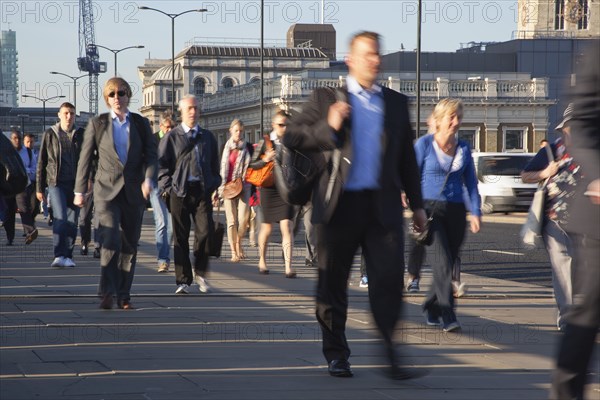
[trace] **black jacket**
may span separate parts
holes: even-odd
[[[58,122],[57,124],[46,130],[43,135],[38,157],[36,176],[37,187],[36,191],[39,193],[44,193],[45,189],[50,185],[56,186],[61,165],[61,147],[58,132],[60,125]],[[72,139],[75,156],[74,162],[75,168],[78,162],[82,144],[84,131],[82,128],[76,129]],[[73,171],[74,175],[77,171]]]
[[[589,197],[585,194],[588,184],[600,177],[600,71],[598,67],[598,60],[600,56],[600,39],[593,39],[588,45],[586,56],[580,64],[577,74],[576,84],[573,94],[574,109],[571,124],[571,142],[569,150],[573,157],[582,169],[583,179],[577,184],[575,194],[569,200],[570,217],[567,222],[565,229],[569,232],[588,236],[597,240],[600,239],[600,206],[592,203]]]
[[[168,133],[160,140],[158,153],[159,167],[158,179],[159,193],[166,193],[183,198],[187,192],[187,180],[189,175],[192,153],[190,152],[178,163],[179,156],[187,146],[189,141],[183,128],[180,124]],[[201,164],[205,187],[205,194],[207,198],[221,185],[221,179],[219,169],[219,160],[217,142],[212,132],[201,128],[199,132],[200,136],[199,148],[201,157]]]
[[[327,87],[315,90],[299,115],[291,118],[283,139],[283,144],[292,149],[321,152],[329,163],[329,167],[324,169],[314,188],[312,197],[313,211],[312,219],[314,223],[328,223],[335,210],[349,173],[353,155],[351,135],[352,129],[349,119],[339,132],[334,132],[327,122],[328,109],[336,100],[337,93]],[[380,190],[376,191],[377,214],[378,220],[385,226],[401,226],[403,222],[403,208],[401,202],[401,190],[406,192],[413,210],[423,207],[420,182],[420,173],[417,165],[413,143],[414,136],[409,119],[407,96],[383,87],[383,96],[385,108],[384,121],[384,133],[382,137],[382,168],[380,180]],[[331,160],[334,148],[341,151],[341,160],[329,202],[326,198],[326,192],[330,180],[332,164]],[[340,89],[342,94],[347,98],[347,89]]]

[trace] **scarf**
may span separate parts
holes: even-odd
[[[230,138],[225,144],[221,161],[220,170],[220,174],[222,178],[222,183],[219,189],[219,196],[222,196],[222,193],[224,186],[227,182],[227,178],[229,174],[229,159],[231,151],[235,150],[239,151],[234,167],[232,176],[232,180],[239,178],[244,179],[250,160],[250,155],[248,151],[246,140],[240,140],[237,144]]]

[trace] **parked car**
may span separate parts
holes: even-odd
[[[528,184],[523,182],[520,176],[521,172],[527,163],[534,157],[536,153],[483,153],[473,153],[473,157],[478,179],[478,188],[481,196],[482,208],[483,213],[527,211],[530,205],[538,184]]]

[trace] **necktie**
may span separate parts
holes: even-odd
[[[190,168],[190,173],[194,178],[198,178],[203,183],[202,167],[200,162],[201,160],[198,143],[199,143],[200,139],[199,137],[195,137],[196,132],[195,129],[191,129],[188,133],[190,142],[191,140],[194,144],[194,149],[192,150],[192,154],[190,160],[191,163]]]
[[[32,163],[33,159],[32,161],[32,151],[31,149],[27,147],[27,151],[29,159],[29,167],[31,167]]]

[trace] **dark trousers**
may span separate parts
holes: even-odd
[[[37,216],[39,208],[37,201],[35,190],[35,182],[33,182],[25,189],[26,190],[15,197],[20,213],[24,232],[27,234],[35,229],[35,217]]]
[[[5,197],[6,207],[7,205],[6,217],[3,223],[7,236],[8,241],[12,242],[14,240],[15,234],[16,213],[18,208],[21,218],[22,224],[26,234],[28,234],[35,229],[34,216],[34,211],[32,207],[32,196],[35,196],[33,185],[29,185],[25,190],[14,197]]]
[[[100,241],[102,245],[100,252],[101,275],[100,282],[100,291],[101,295],[110,294],[117,295],[118,301],[130,300],[130,293],[135,271],[137,248],[140,237],[142,216],[144,209],[144,203],[136,204],[128,204],[123,189],[112,201],[95,198],[95,209],[98,219]]]
[[[209,197],[204,194],[200,186],[192,185],[188,189],[185,197],[181,198],[174,195],[170,196],[170,204],[174,243],[174,256],[176,284],[186,284],[190,285],[193,281],[192,265],[189,254],[189,235],[191,227],[191,220],[194,220],[194,239],[193,248],[194,262],[193,269],[196,274],[202,277],[206,276],[208,269],[209,242],[211,233],[215,230],[212,215],[212,204]]]
[[[420,275],[422,267],[425,261],[426,255],[426,246],[418,244],[413,240],[411,240],[407,267],[408,273],[412,279],[420,279]]]
[[[600,240],[578,235],[569,234],[576,247],[574,262],[575,266],[574,274],[575,282],[574,288],[575,300],[565,317],[567,324],[559,346],[557,361],[552,380],[551,399],[583,399],[587,369],[594,347],[596,334],[600,325],[600,269],[597,264],[600,257]]]
[[[327,224],[317,224],[317,248],[319,253],[316,317],[321,327],[323,338],[323,352],[327,361],[349,358],[350,352],[345,333],[348,303],[347,289],[349,276],[355,253],[361,246],[369,281],[369,298],[374,319],[378,329],[382,336],[386,347],[386,353],[393,364],[395,359],[395,350],[393,342],[393,333],[401,312],[404,263],[403,255],[404,249],[402,221],[393,227],[384,226],[375,216],[374,193],[368,191],[343,193],[331,221]]]
[[[93,193],[88,199],[84,206],[81,209],[79,217],[79,228],[81,240],[81,245],[87,245],[91,242],[92,238],[92,227],[93,229],[95,246],[98,247],[97,220],[94,216],[94,208]]]
[[[454,309],[454,300],[452,286],[453,267],[459,255],[460,249],[465,237],[466,221],[466,210],[463,203],[440,203],[435,212],[432,224],[434,239],[433,248],[435,257],[432,263],[433,281],[427,297],[422,307],[434,316],[441,316],[445,324],[456,320]]]

